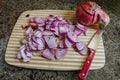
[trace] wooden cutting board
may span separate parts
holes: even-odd
[[[65,10],[34,10],[32,11],[26,11],[21,14],[16,23],[13,30],[7,46],[5,57],[5,60],[8,64],[20,67],[27,68],[37,69],[52,70],[80,70],[82,67],[84,63],[87,56],[82,56],[77,53],[79,52],[74,51],[71,47],[67,54],[63,59],[59,60],[55,60],[51,61],[43,58],[40,56],[42,54],[39,52],[35,52],[29,63],[23,63],[16,59],[16,55],[19,51],[20,46],[20,39],[24,37],[24,34],[25,30],[24,30],[20,27],[24,24],[28,23],[28,19],[35,16],[44,17],[44,18],[51,14],[53,15],[65,17],[64,18],[71,21],[75,23],[76,22],[75,11]],[[105,63],[105,58],[103,42],[102,37],[101,40],[97,49],[96,54],[93,61],[92,65],[91,65],[90,69],[98,69],[103,67]],[[79,37],[80,41],[83,41],[87,43],[95,32],[95,30],[93,29],[88,29],[87,37],[83,35]]]

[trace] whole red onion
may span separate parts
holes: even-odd
[[[104,24],[105,27],[108,23],[109,23],[110,19],[108,15],[103,11],[99,5],[94,2],[86,2],[81,4],[77,7],[76,11],[76,15],[79,23],[83,24],[84,25],[89,26],[93,25],[98,24],[101,19]],[[92,28],[95,28],[95,26],[92,26]],[[97,28],[99,28],[98,26]]]

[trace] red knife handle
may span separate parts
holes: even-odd
[[[83,66],[81,71],[78,75],[78,76],[80,79],[81,80],[85,80],[87,75],[89,71],[89,69],[93,60],[94,56],[95,56],[95,52],[97,52],[93,49],[89,48],[90,52],[90,54],[87,58]]]

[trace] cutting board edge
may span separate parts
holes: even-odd
[[[5,60],[7,64],[12,65],[12,66],[16,66],[16,67],[29,68],[31,69],[51,70],[51,69],[45,69],[43,68],[43,69],[42,68],[31,68],[31,67],[25,67],[25,66],[17,66],[17,65],[14,65],[10,62],[7,59],[5,55]],[[48,10],[27,10],[27,11],[25,11],[20,14],[20,16],[18,17],[18,20],[16,22],[12,31],[12,33],[14,29],[16,24],[17,24],[17,22],[22,15],[28,14],[28,12],[31,12],[31,11],[48,11]],[[75,70],[81,70],[81,69],[73,69],[73,70],[70,69],[66,69],[67,70],[59,69],[59,70],[56,69],[52,69],[52,70],[57,70],[57,71],[75,71]],[[104,64],[101,65],[99,68],[90,68],[90,70],[100,69],[100,68],[103,68],[105,64],[105,60],[104,60]],[[54,10],[54,11],[70,11],[70,12],[75,12],[74,10]],[[49,10],[52,10],[52,9],[49,9]],[[103,44],[103,47],[104,47],[104,44]],[[12,34],[10,36],[11,37]],[[8,42],[9,43],[10,40]],[[7,51],[7,48],[6,51]],[[7,54],[5,53],[5,54]],[[10,38],[9,39],[10,39]],[[8,45],[8,44],[7,45]],[[105,57],[104,57],[105,58]]]

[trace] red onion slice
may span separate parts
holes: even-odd
[[[77,44],[76,42],[76,47],[78,51],[80,51],[86,47],[86,44],[83,42],[78,42]]]
[[[46,24],[45,27],[46,30],[51,30],[51,24]]]
[[[87,50],[86,45],[80,43],[78,37],[81,33],[86,33],[86,27],[80,24],[77,24],[76,27],[78,28],[75,28],[75,24],[74,26],[71,21],[68,21],[62,18],[63,17],[58,17],[51,15],[50,15],[45,19],[38,17],[36,17],[30,18],[29,23],[29,25],[23,25],[24,30],[25,29],[27,28],[25,35],[26,37],[21,40],[22,45],[20,49],[20,53],[18,53],[16,57],[19,59],[23,59],[23,62],[28,62],[32,56],[33,55],[33,51],[37,51],[38,50],[40,51],[44,49],[45,49],[44,51],[42,55],[44,57],[51,60],[55,58],[53,57],[56,57],[56,59],[61,59],[67,54],[68,48],[69,48],[74,45],[76,45],[76,47],[78,50],[80,54],[85,55],[85,54]],[[58,44],[55,36],[56,36],[60,39],[60,43]],[[59,47],[56,51],[57,45],[59,45]],[[46,47],[50,49],[46,49],[44,48],[47,48]]]
[[[46,24],[44,23],[40,23],[36,25],[38,25],[38,27],[42,27]]]
[[[68,24],[68,22],[67,21],[63,19],[62,21],[61,19],[59,24]]]
[[[65,48],[64,40],[60,40],[59,47],[60,48]]]
[[[37,39],[37,37],[33,36],[28,40],[37,44],[38,44]]]
[[[65,20],[61,17],[56,17],[56,20],[63,21],[61,20]]]
[[[34,46],[36,45],[32,45],[34,44],[30,41],[29,40],[28,44],[31,51],[34,51],[38,49]]]
[[[52,21],[53,21],[57,18],[53,15],[49,15],[47,19],[47,20]]]
[[[37,49],[40,50],[41,50],[45,48],[45,44],[42,39],[43,38],[37,38],[38,45]]]
[[[51,52],[54,56],[55,58],[56,50],[54,49],[50,49]]]
[[[38,17],[34,17],[34,19],[35,23],[40,24],[42,24],[42,27],[45,23],[45,22],[43,18]]]
[[[33,33],[33,29],[30,27],[26,30],[25,35],[31,37]]]
[[[72,32],[68,32],[67,35],[67,36],[70,42],[71,41],[72,43],[76,43],[80,41],[79,40],[77,36],[77,35]]]
[[[27,62],[31,59],[27,57],[25,51],[25,45],[24,45],[20,47],[20,52],[24,62]]]
[[[42,37],[42,35],[41,31],[37,30],[35,31],[34,32],[34,37],[40,37],[38,38]]]
[[[57,30],[59,30],[57,26],[55,29],[55,32],[52,32],[57,36],[59,36],[59,31]]]
[[[55,53],[56,57],[55,55],[56,59],[60,59],[65,58],[63,57],[67,54],[68,48],[63,48],[65,49],[58,48],[56,51],[56,55]]]
[[[27,51],[31,51],[29,45],[27,43],[25,46]]]
[[[84,25],[77,23],[76,27],[79,29],[84,31],[85,27]]]
[[[81,51],[78,52],[82,55],[83,55],[83,56],[88,54],[88,49],[86,45]]]
[[[48,60],[53,60],[54,58],[54,54],[49,50],[51,49],[45,49],[43,52],[42,56],[45,58],[50,59]]]
[[[68,25],[68,28],[69,32],[73,32],[75,30],[75,26],[73,25]]]
[[[76,28],[74,32],[77,36],[80,36],[83,32],[83,31],[77,28]]]
[[[25,29],[29,27],[29,25],[27,24],[25,24],[21,26],[23,27],[21,28]]]
[[[54,35],[53,32],[49,31],[45,30],[47,31],[43,31],[42,35],[45,36],[49,36]]]
[[[49,48],[56,48],[57,47],[57,43],[55,37],[53,36],[44,36],[44,38]]]
[[[80,30],[81,30],[84,35],[86,35],[87,31],[87,27],[84,26],[84,25],[77,23],[76,27]]]
[[[32,28],[33,29],[37,29],[38,27],[39,26],[35,23],[30,23],[30,25]]]
[[[60,21],[56,20],[52,23],[51,27],[51,31],[55,31],[56,29],[57,26],[58,28],[59,22]]]
[[[68,49],[69,48],[73,45],[66,37],[65,39],[65,45]]]
[[[22,59],[21,53],[19,52],[16,57],[18,59]]]
[[[33,53],[30,51],[25,50],[26,56],[30,58],[33,56]]]
[[[26,58],[25,59],[24,57],[23,62],[29,62],[30,60],[30,58],[28,57]]]
[[[29,45],[31,43],[34,48],[36,48],[37,48],[38,44],[37,40],[35,36],[33,36],[33,37],[29,39],[29,43],[30,41]],[[34,50],[36,49],[32,49]]]
[[[67,26],[69,25],[65,24],[59,24],[59,30],[60,34],[64,34],[68,32],[68,27]]]

